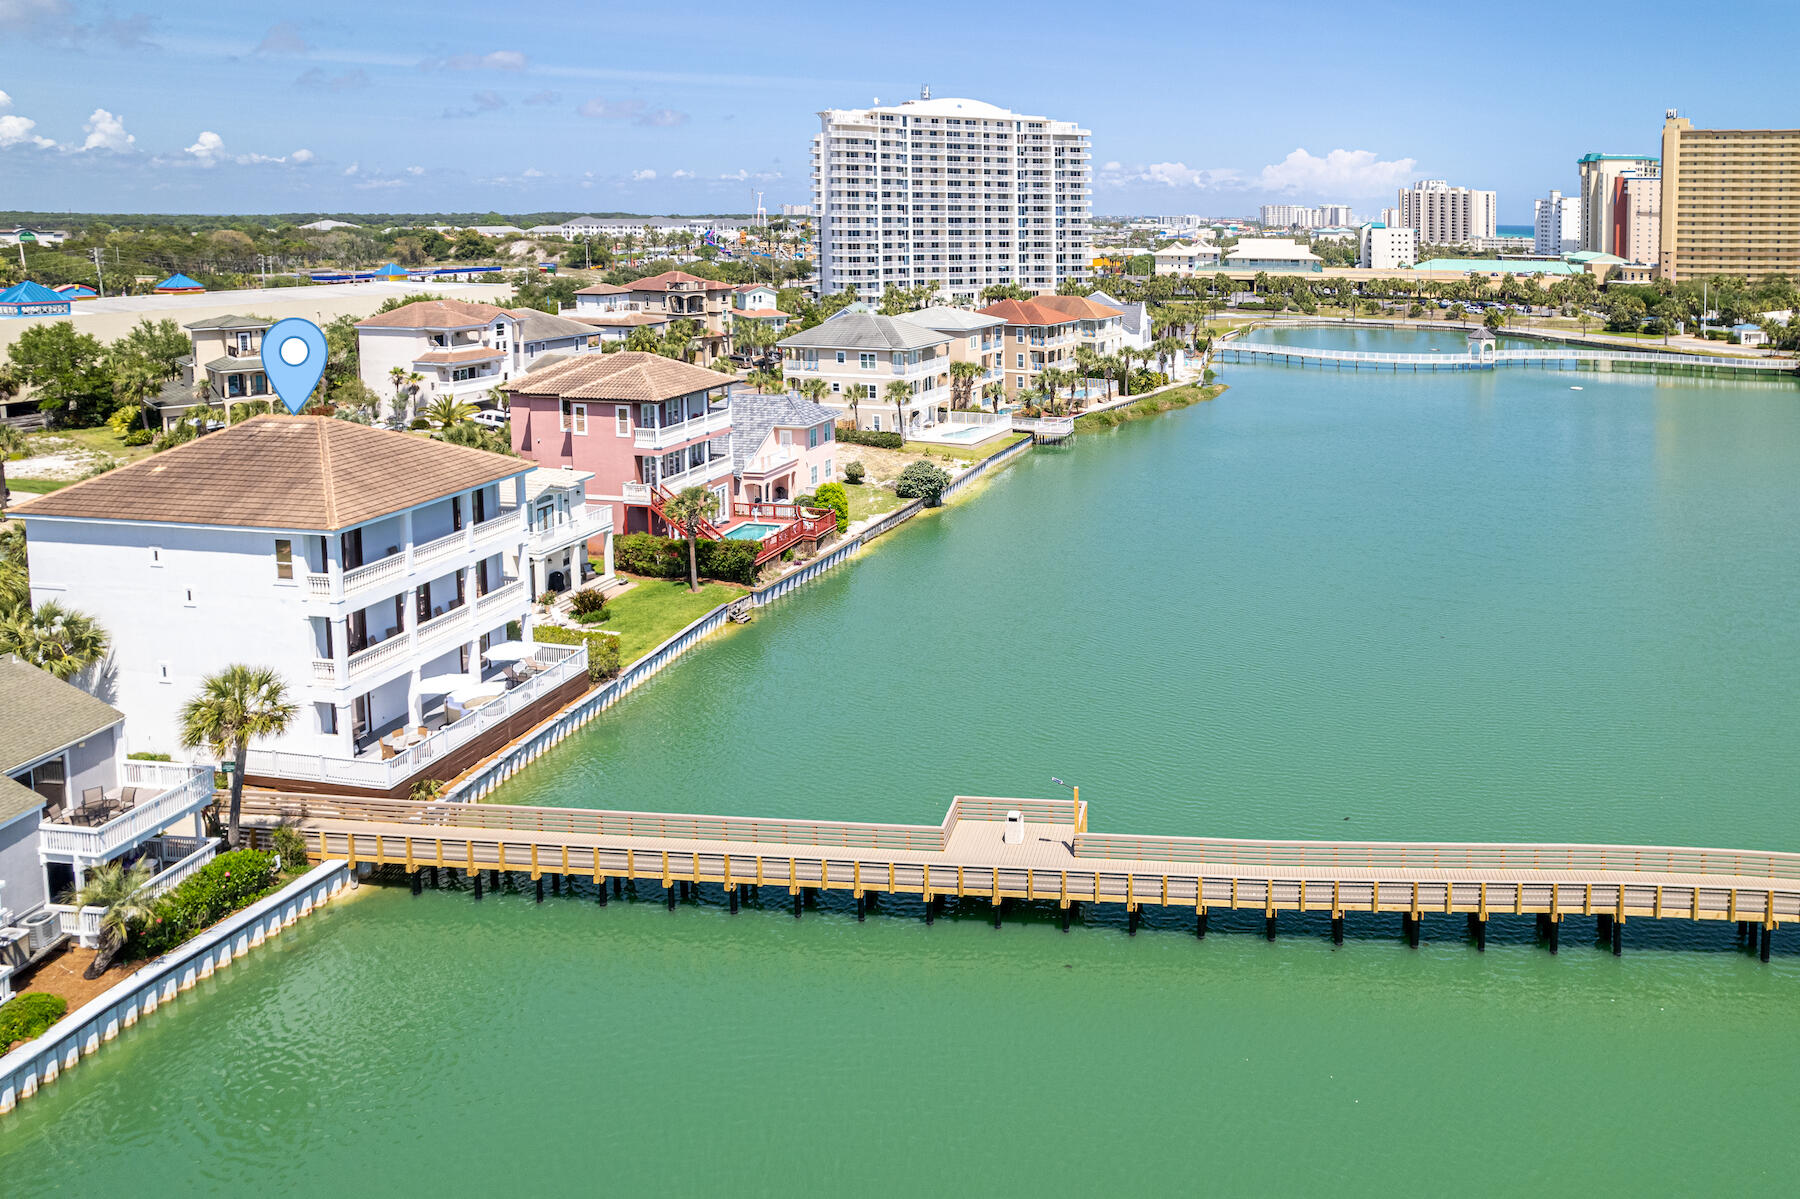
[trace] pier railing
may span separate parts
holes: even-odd
[[[1082,833],[1074,838],[1073,851],[1076,858],[1175,862],[1229,868],[1416,870],[1621,871],[1800,879],[1800,854],[1717,849],[1595,844],[1326,842],[1237,840]]]

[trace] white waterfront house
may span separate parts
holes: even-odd
[[[604,581],[614,577],[612,505],[586,503],[586,485],[595,472],[563,468],[537,467],[524,477],[529,541],[524,574],[529,595],[536,597],[548,590],[562,592],[576,589],[589,580]],[[589,569],[590,554],[600,565],[597,571]]]
[[[877,431],[906,431],[928,427],[947,417],[950,405],[949,370],[952,336],[902,319],[849,309],[816,326],[783,339],[778,343],[789,382],[824,379],[830,387],[822,402],[848,414],[859,428]],[[897,381],[906,384],[909,395],[899,409],[887,396],[887,385]],[[898,427],[901,407],[905,414],[904,430]]]
[[[255,418],[18,506],[31,547],[32,601],[55,600],[95,618],[111,637],[110,683],[115,704],[128,715],[128,748],[204,759],[179,745],[178,711],[210,674],[237,663],[275,669],[300,709],[287,731],[254,749],[249,772],[283,786],[293,777],[403,794],[406,776],[466,739],[467,726],[446,727],[491,699],[514,711],[555,686],[564,670],[533,672],[531,687],[518,687],[521,674],[485,657],[513,623],[528,624],[532,601],[521,573],[533,545],[525,511],[530,461],[321,416],[268,416]],[[544,646],[536,656],[547,666],[558,647]]]
[[[1370,222],[1361,226],[1357,232],[1359,247],[1358,266],[1363,269],[1389,270],[1412,267],[1418,261],[1418,232],[1410,228],[1391,228],[1380,222]]]
[[[364,319],[357,324],[359,373],[362,382],[389,404],[397,397],[393,369],[420,376],[413,402],[418,407],[445,396],[478,406],[488,403],[491,389],[531,368],[541,356],[553,353],[567,355],[601,349],[600,332],[577,321],[529,308],[505,309],[482,303],[454,300],[420,301]]]

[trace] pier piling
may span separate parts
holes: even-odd
[[[561,875],[553,873],[551,876],[552,896],[561,896]]]
[[[795,890],[792,897],[793,901],[792,913],[795,919],[799,919],[802,915],[804,899],[802,890]]]
[[[473,896],[475,900],[479,901],[482,897],[482,880],[480,872],[476,871],[474,874],[474,889]]]
[[[671,884],[665,888],[665,897],[667,910],[674,911],[677,904],[677,891],[675,886]]]
[[[858,922],[864,922],[866,913],[866,902],[863,894],[859,892],[855,897],[856,915]]]
[[[543,878],[541,875],[535,880],[535,902],[541,904],[544,899],[544,889]]]
[[[490,871],[489,885],[490,889],[497,892],[501,890],[501,885],[500,872],[497,868]]]
[[[1060,925],[1062,933],[1067,933],[1070,928],[1070,906],[1065,906],[1061,908],[1061,916]]]
[[[1139,911],[1134,905],[1128,909],[1128,936],[1136,937],[1140,918]]]
[[[623,881],[620,876],[614,876],[612,880],[613,893],[616,898],[622,895]]]
[[[1763,963],[1767,963],[1771,960],[1772,940],[1773,927],[1765,923],[1761,929],[1760,938],[1759,960]]]
[[[1272,942],[1277,938],[1277,915],[1272,911],[1265,913],[1265,932],[1266,940]]]
[[[1609,920],[1610,946],[1612,955],[1617,957],[1622,955],[1624,921],[1613,919]]]
[[[1560,931],[1560,920],[1553,918],[1548,921],[1547,929],[1548,945],[1549,952],[1553,955],[1558,954]]]
[[[1001,926],[1003,905],[1003,901],[996,901],[993,905],[993,927],[998,930]]]
[[[727,889],[729,913],[735,915],[739,913],[741,888],[732,887]]]
[[[597,904],[600,906],[606,906],[609,900],[607,882],[603,876],[599,881],[596,889],[597,897]]]
[[[1195,935],[1197,939],[1204,939],[1207,934],[1208,928],[1209,912],[1202,910],[1196,914]]]
[[[1332,939],[1334,946],[1342,946],[1344,937],[1344,918],[1340,913],[1332,916]]]
[[[420,871],[415,870],[410,873],[410,887],[412,895],[417,896],[422,893],[422,875]]]

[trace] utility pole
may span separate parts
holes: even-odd
[[[99,298],[105,298],[103,272],[101,262],[103,251],[101,247],[96,247],[91,251],[96,270]]]

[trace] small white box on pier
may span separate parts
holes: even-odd
[[[1024,822],[1022,812],[1018,810],[1010,810],[1006,815],[1003,836],[1004,844],[1024,844]]]

